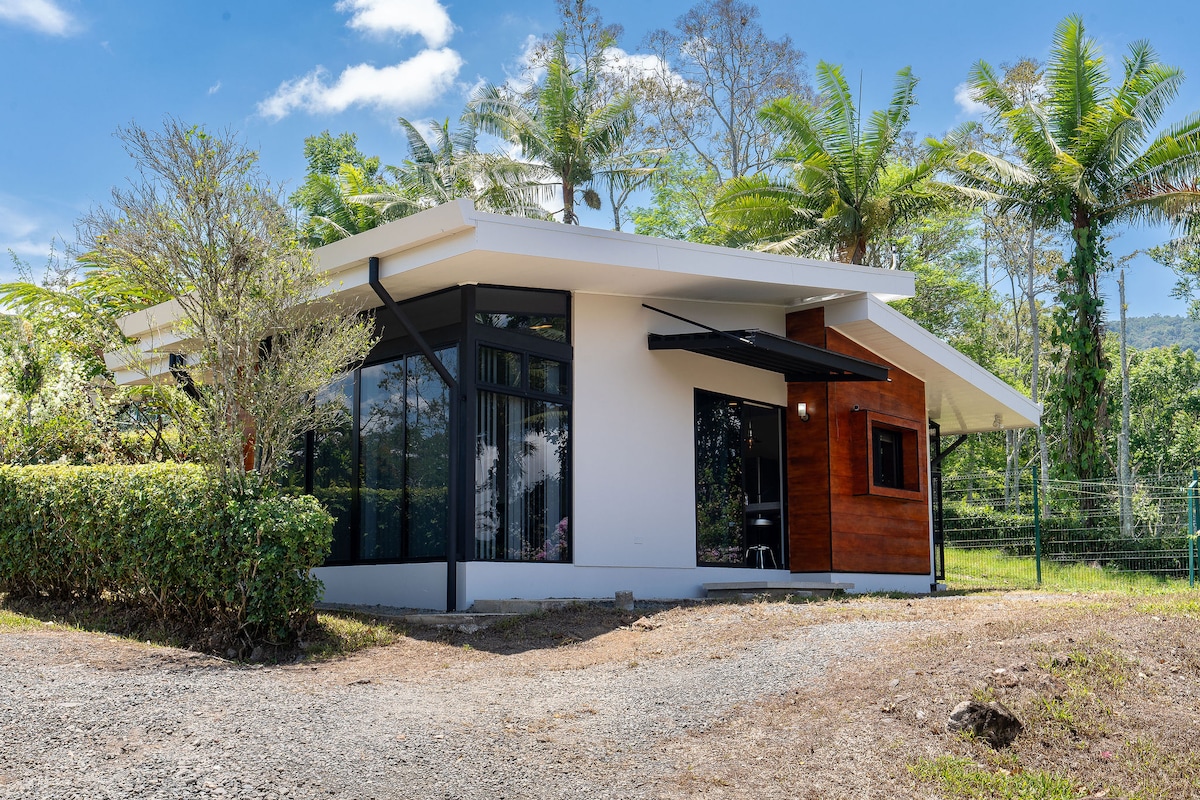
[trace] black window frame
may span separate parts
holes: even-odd
[[[474,561],[475,482],[472,473],[479,391],[494,391],[562,406],[567,416],[566,471],[566,509],[573,510],[573,438],[571,434],[574,369],[572,339],[572,297],[568,291],[483,284],[467,284],[447,288],[397,302],[402,311],[414,311],[413,318],[421,334],[435,352],[451,346],[456,347],[459,396],[451,398],[450,425],[458,430],[458,467],[449,480],[457,482],[460,525],[451,535],[457,536],[458,561]],[[385,307],[366,312],[374,315],[381,337],[361,364],[350,373],[351,439],[349,443],[351,468],[348,519],[349,558],[327,559],[324,566],[340,566],[403,563],[446,562],[446,555],[368,559],[359,552],[362,538],[361,499],[363,472],[361,443],[362,369],[421,355],[421,350],[399,324],[393,324]],[[492,347],[521,353],[522,387],[498,387],[476,379],[480,347]],[[561,341],[530,329],[494,327],[475,320],[481,292],[485,297],[486,313],[505,313],[527,317],[561,317]],[[292,489],[314,495],[314,458],[318,434],[307,434],[295,451],[297,476]],[[534,359],[558,360],[565,369],[561,392],[540,391],[529,387],[529,364]],[[566,559],[547,563],[573,563],[573,526],[568,525]],[[449,320],[428,312],[441,306]],[[503,563],[540,563],[506,558]],[[498,304],[511,303],[507,311],[497,311]]]

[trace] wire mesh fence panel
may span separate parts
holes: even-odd
[[[1171,475],[1121,486],[1116,480],[1087,482],[1053,481],[1040,489],[1035,506],[1033,476],[1025,474],[1019,482],[1001,475],[956,476],[943,478],[943,505],[948,589],[1005,586],[1030,589],[1039,584],[1048,588],[1071,589],[1188,587],[1189,569],[1187,490],[1192,475]]]

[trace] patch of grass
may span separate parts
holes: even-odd
[[[1033,701],[1030,727],[1051,738],[1066,737],[1073,741],[1096,738],[1106,734],[1119,693],[1129,685],[1136,668],[1134,662],[1113,648],[1107,640],[1107,635],[1100,632],[1063,655],[1038,657],[1038,666],[1053,677],[1058,688],[1055,692],[1042,694]]]
[[[45,627],[46,623],[28,616],[13,612],[6,609],[0,608],[0,633],[23,630],[38,629]]]
[[[944,755],[933,759],[921,758],[909,767],[910,772],[921,781],[936,784],[953,798],[968,800],[1073,800],[1079,796],[1074,783],[1069,777],[1039,770],[1027,771],[1002,767],[994,768],[984,767],[967,758]]]
[[[90,602],[55,600],[44,598],[14,598],[5,596],[0,607],[0,613],[28,619],[32,622],[28,627],[40,627],[50,624],[83,631],[106,633],[135,641],[165,646],[186,646],[179,633],[144,611],[134,610],[102,601]],[[197,649],[203,649],[203,643],[193,642]],[[0,631],[5,628],[0,621]]]
[[[1118,763],[1127,772],[1127,784],[1135,788],[1128,796],[1129,800],[1172,800],[1193,796],[1196,789],[1195,776],[1200,774],[1200,752],[1173,753],[1165,751],[1152,740],[1141,738],[1129,742],[1118,756]]]
[[[316,624],[309,628],[305,648],[308,658],[318,660],[335,658],[366,649],[394,644],[406,635],[406,629],[395,624],[344,612],[323,612],[318,614]]]
[[[1119,570],[1076,563],[1057,562],[1042,558],[1042,584],[1037,583],[1036,564],[1033,558],[1009,556],[996,549],[967,549],[947,547],[945,553],[946,583],[949,588],[967,590],[1004,590],[1021,589],[1068,592],[1081,591],[1111,591],[1141,594],[1188,591],[1186,579],[1164,578],[1146,573]]]
[[[1200,619],[1200,592],[1193,591],[1185,593],[1157,598],[1151,601],[1140,602],[1136,604],[1135,609],[1139,612],[1156,615],[1188,617],[1194,619]]]

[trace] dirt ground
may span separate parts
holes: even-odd
[[[438,659],[512,659],[511,668],[532,673],[664,658],[682,648],[703,648],[713,660],[800,625],[816,626],[862,620],[924,623],[873,648],[872,655],[829,670],[821,682],[738,708],[705,729],[669,740],[667,755],[682,767],[663,797],[1006,797],[1058,797],[1028,789],[1045,776],[1059,777],[1075,798],[1200,798],[1200,596],[1057,595],[1015,592],[1006,594],[895,599],[853,598],[805,603],[800,614],[778,614],[779,603],[638,608],[632,615],[597,607],[568,608],[470,634],[423,631],[409,632],[428,641],[421,649],[385,648],[322,667],[325,680],[350,680],[427,671]],[[1024,732],[1003,752],[945,729],[952,708],[966,698],[1001,702],[1024,723]],[[706,629],[703,640],[687,635],[690,624],[718,608],[729,624]]]
[[[654,676],[655,665],[678,664],[681,656],[727,665],[779,642],[812,642],[828,653],[832,637],[872,625],[878,636],[866,644],[845,642],[845,659],[836,654],[801,680],[779,683],[695,726],[655,733],[652,752],[629,756],[613,769],[636,770],[639,757],[655,770],[650,797],[777,798],[1200,798],[1200,594],[1149,596],[1005,594],[898,599],[848,598],[798,604],[775,602],[640,605],[632,614],[590,604],[516,618],[470,633],[411,627],[397,643],[330,660],[255,668],[316,694],[356,687],[421,685],[433,688],[459,674],[507,686],[590,670],[597,675],[627,669]],[[1002,702],[1025,726],[1013,745],[1001,751],[945,729],[951,709],[964,699]],[[210,657],[166,648],[146,648],[101,635],[69,634],[92,637],[87,657],[92,666],[114,669],[193,663]],[[717,668],[705,673],[732,682],[738,675]],[[570,725],[555,713],[546,727]],[[75,646],[62,659],[80,658]]]

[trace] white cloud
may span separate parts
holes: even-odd
[[[53,225],[43,218],[39,218],[21,210],[27,203],[13,196],[0,194],[0,273],[9,272],[15,274],[15,269],[9,254],[11,253],[28,262],[36,269],[40,269],[53,248],[53,243],[56,237],[52,232]]]
[[[505,84],[510,90],[519,94],[526,91],[542,80],[546,73],[545,67],[536,62],[543,38],[530,33],[524,40],[521,50],[511,63],[503,66],[506,76]]]
[[[354,29],[373,35],[392,33],[403,35],[420,35],[428,48],[440,48],[449,42],[455,28],[444,7],[436,0],[339,0],[335,7],[339,11],[353,14],[347,25]]]
[[[219,80],[216,83],[208,88],[207,93],[210,96],[215,94],[220,91],[222,84]]]
[[[70,35],[76,25],[72,16],[58,6],[54,0],[0,0],[0,21],[4,21],[23,27],[28,27],[43,33],[60,36]]]
[[[401,112],[431,103],[443,92],[452,86],[464,62],[457,52],[447,47],[436,50],[425,50],[400,64],[379,68],[366,64],[347,67],[333,83],[328,82],[328,72],[321,66],[306,75],[283,83],[272,96],[259,103],[258,110],[263,116],[279,119],[298,109],[311,113],[339,113],[352,106],[370,106],[393,112]]]
[[[970,87],[965,83],[961,83],[955,87],[954,100],[965,116],[978,116],[988,112],[988,107],[984,104],[976,100]]]
[[[276,91],[257,105],[259,115],[278,120],[297,110],[313,113],[339,113],[353,106],[371,106],[382,110],[407,114],[434,101],[453,85],[464,62],[458,52],[445,46],[454,32],[454,26],[439,0],[338,0],[334,9],[352,15],[347,26],[370,35],[396,34],[421,36],[427,46],[414,56],[395,65],[379,67],[364,63],[344,68],[336,80],[331,81],[329,71],[320,65],[307,74],[282,83]]]

